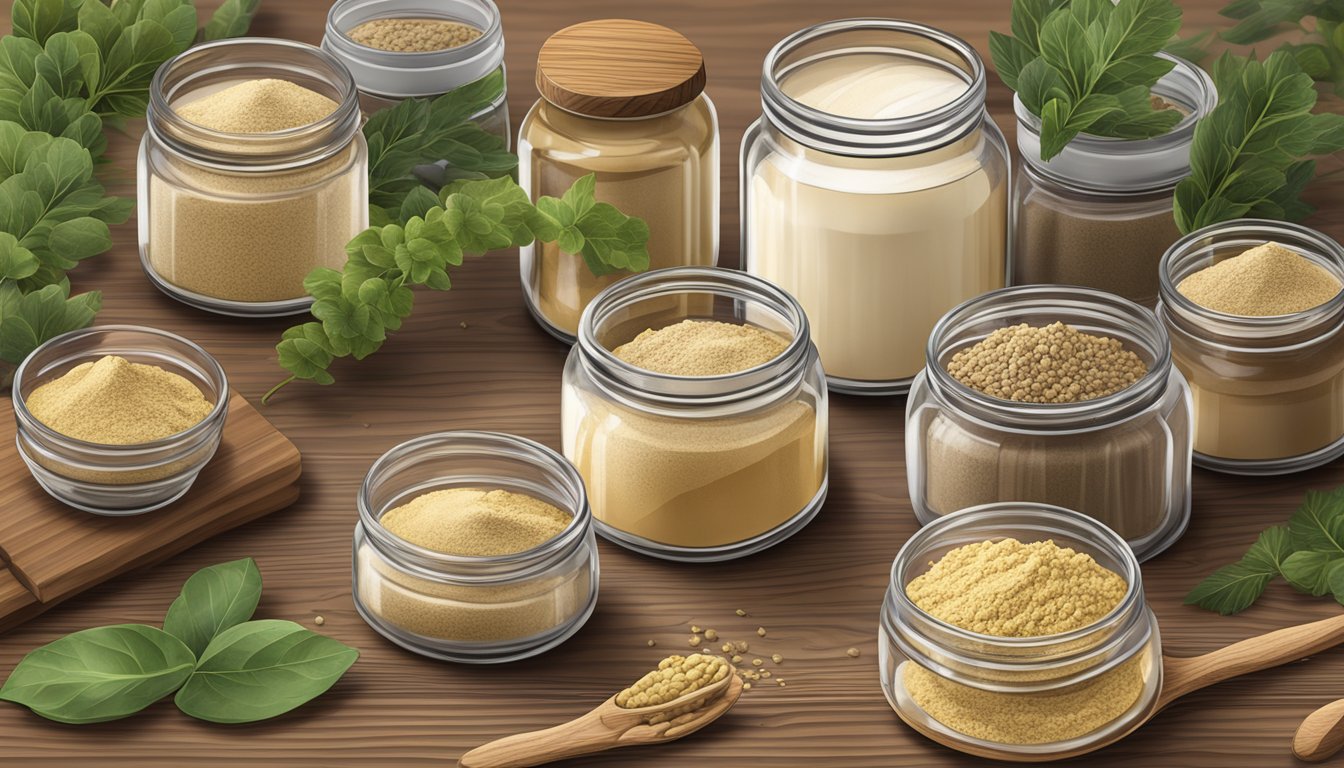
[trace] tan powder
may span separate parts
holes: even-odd
[[[970,388],[999,399],[1037,403],[1069,403],[1089,400],[1112,394],[1131,386],[1148,372],[1145,363],[1117,339],[1083,333],[1063,323],[1058,322],[1040,328],[1022,324],[996,330],[982,341],[955,354],[947,366],[948,373]]]
[[[614,349],[613,354],[627,363],[652,372],[682,376],[715,376],[735,373],[764,364],[778,357],[787,348],[789,341],[780,336],[753,326],[713,321],[686,320],[657,330],[646,330],[631,341]]]
[[[1276,243],[1270,242],[1191,274],[1179,283],[1177,290],[1193,302],[1208,309],[1232,315],[1255,317],[1294,314],[1322,305],[1336,296],[1341,290],[1341,282],[1326,270],[1305,257]]]
[[[242,82],[194,101],[174,106],[174,110],[184,119],[211,130],[228,133],[251,134],[270,133],[293,129],[316,123],[336,111],[338,103],[318,93],[288,81],[276,79],[261,79]]]
[[[646,674],[631,686],[616,695],[616,706],[626,709],[634,709],[665,704],[690,695],[703,688],[726,679],[732,670],[730,666],[722,657],[706,654],[693,654],[688,657],[677,655],[670,656],[659,663],[657,669]]]
[[[459,22],[440,19],[416,18],[384,18],[370,20],[351,29],[347,34],[356,43],[380,50],[395,52],[433,52],[462,46],[480,37],[482,33],[479,28]]]
[[[530,496],[502,490],[452,488],[420,495],[408,503],[387,511],[379,521],[388,531],[416,545],[439,552],[462,556],[485,557],[513,554],[530,550],[559,535],[570,523],[572,515],[550,504]]]
[[[182,376],[152,365],[133,363],[119,356],[106,356],[95,362],[80,364],[63,375],[36,388],[23,402],[35,418],[58,433],[83,441],[107,445],[130,445],[147,443],[186,431],[203,421],[214,408],[197,386]]]

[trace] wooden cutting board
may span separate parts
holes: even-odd
[[[232,396],[220,447],[184,498],[160,510],[129,517],[103,517],[67,507],[49,496],[30,475],[15,447],[12,408],[7,399],[0,406],[0,424],[5,431],[0,440],[0,624],[0,633],[68,598],[131,569],[159,562],[212,536],[291,505],[299,496],[300,454],[293,444],[239,395]]]

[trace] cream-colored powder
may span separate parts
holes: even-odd
[[[407,503],[387,511],[380,519],[381,524],[390,532],[418,546],[448,554],[480,557],[513,554],[533,549],[560,534],[574,517],[553,505],[531,496],[497,489],[451,488],[423,494]]]
[[[59,377],[37,387],[23,401],[34,418],[56,432],[83,441],[108,445],[130,445],[148,443],[186,431],[203,421],[214,408],[195,384],[180,375],[153,365],[133,363],[119,356],[105,356],[97,361],[80,364]]]
[[[173,106],[175,110],[182,118],[214,131],[243,134],[271,133],[297,128],[315,123],[332,114],[339,107],[333,100],[289,81],[276,79],[262,79],[242,82],[211,94]]]
[[[1216,311],[1234,315],[1255,317],[1294,314],[1322,305],[1336,296],[1341,291],[1341,283],[1334,275],[1305,257],[1276,243],[1270,242],[1218,262],[1184,278],[1177,287],[1178,291],[1197,304]]]
[[[891,119],[922,114],[947,105],[963,95],[969,87],[965,78],[950,70],[901,55],[875,52],[861,53],[854,52],[813,61],[788,73],[780,84],[785,93],[799,102],[828,114],[861,119]]]
[[[764,364],[778,357],[787,347],[789,342],[781,336],[749,325],[707,321],[684,320],[679,323],[655,330],[649,329],[639,334],[635,339],[612,350],[615,356],[637,367],[658,373],[683,376],[714,376],[735,373]]]

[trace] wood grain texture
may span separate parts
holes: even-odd
[[[258,616],[301,621],[324,616],[323,632],[361,649],[361,659],[344,679],[318,701],[271,722],[228,728],[192,721],[164,702],[129,720],[77,729],[48,723],[16,707],[0,706],[0,763],[8,766],[443,766],[489,739],[572,720],[635,679],[666,653],[685,649],[689,622],[752,643],[753,651],[782,653],[787,688],[753,687],[722,721],[679,743],[572,761],[561,768],[710,765],[758,768],[837,766],[845,768],[990,766],[929,742],[899,722],[882,697],[877,676],[876,619],[892,559],[917,526],[906,492],[902,399],[831,398],[832,493],[810,528],[771,551],[734,563],[698,566],[654,562],[601,542],[602,588],[597,613],[571,641],[542,658],[488,669],[431,662],[395,648],[362,623],[350,602],[350,550],[357,489],[368,466],[389,447],[425,432],[463,428],[502,430],[559,446],[559,383],[566,350],[537,327],[524,308],[515,253],[477,257],[454,273],[451,293],[418,293],[415,314],[374,358],[335,367],[336,386],[292,386],[264,412],[304,453],[303,497],[286,512],[222,535],[156,567],[115,579],[0,638],[0,675],[33,648],[74,630],[112,622],[159,622],[184,579],[201,566],[255,556],[267,582]],[[853,0],[824,4],[808,0],[681,0],[677,2],[500,0],[508,39],[509,101],[516,124],[534,100],[535,53],[545,37],[567,24],[622,13],[679,29],[703,50],[723,130],[723,265],[737,265],[737,149],[744,128],[759,115],[760,63],[772,43],[806,25],[845,16],[897,16],[941,26],[986,52],[988,29],[1006,29],[1009,4],[1000,0]],[[1341,613],[1338,605],[1275,585],[1255,609],[1227,619],[1180,604],[1185,593],[1214,567],[1237,559],[1264,526],[1286,520],[1306,489],[1344,485],[1344,462],[1297,476],[1264,480],[1195,472],[1194,520],[1183,541],[1144,567],[1146,589],[1169,655],[1195,655],[1259,633]],[[1344,694],[1344,651],[1333,649],[1312,659],[1191,693],[1125,741],[1070,765],[1107,767],[1274,768],[1298,765],[1289,752],[1293,731],[1310,711]],[[133,224],[114,229],[115,248],[74,272],[75,288],[104,290],[103,322],[143,322],[187,335],[220,359],[234,386],[254,401],[281,377],[272,348],[288,322],[220,319],[174,303],[151,288],[139,269]],[[264,0],[255,33],[318,42],[327,5],[324,0]],[[1308,223],[1344,238],[1344,179],[1337,175],[1308,194],[1321,210]],[[112,161],[101,173],[119,194],[133,194],[134,146],[142,126],[132,124],[128,136],[113,134]],[[1190,30],[1212,27],[1222,0],[1182,0]],[[1012,140],[1010,93],[991,75],[990,110]],[[9,0],[0,0],[0,18],[8,18]]]

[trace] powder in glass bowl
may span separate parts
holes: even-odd
[[[1191,274],[1180,282],[1177,289],[1184,296],[1202,307],[1227,314],[1249,317],[1277,316],[1298,313],[1326,303],[1341,291],[1341,283],[1335,276],[1309,259],[1276,243],[1269,242]]]
[[[533,549],[560,534],[570,523],[572,516],[557,507],[528,495],[499,490],[452,488],[423,494],[409,502],[386,512],[379,522],[390,532],[416,545],[442,553],[461,556],[486,557],[514,554]]]
[[[962,384],[990,396],[1005,400],[1035,403],[1072,403],[1104,397],[1133,385],[1147,373],[1147,365],[1118,339],[1084,333],[1064,323],[1058,322],[1039,327],[1022,324],[996,330],[980,342],[955,354],[947,365],[947,372]]]
[[[646,330],[631,341],[614,349],[613,354],[631,365],[657,373],[682,376],[714,376],[732,374],[764,364],[778,357],[788,346],[789,341],[774,333],[749,325],[710,321],[685,320],[657,330]]]

